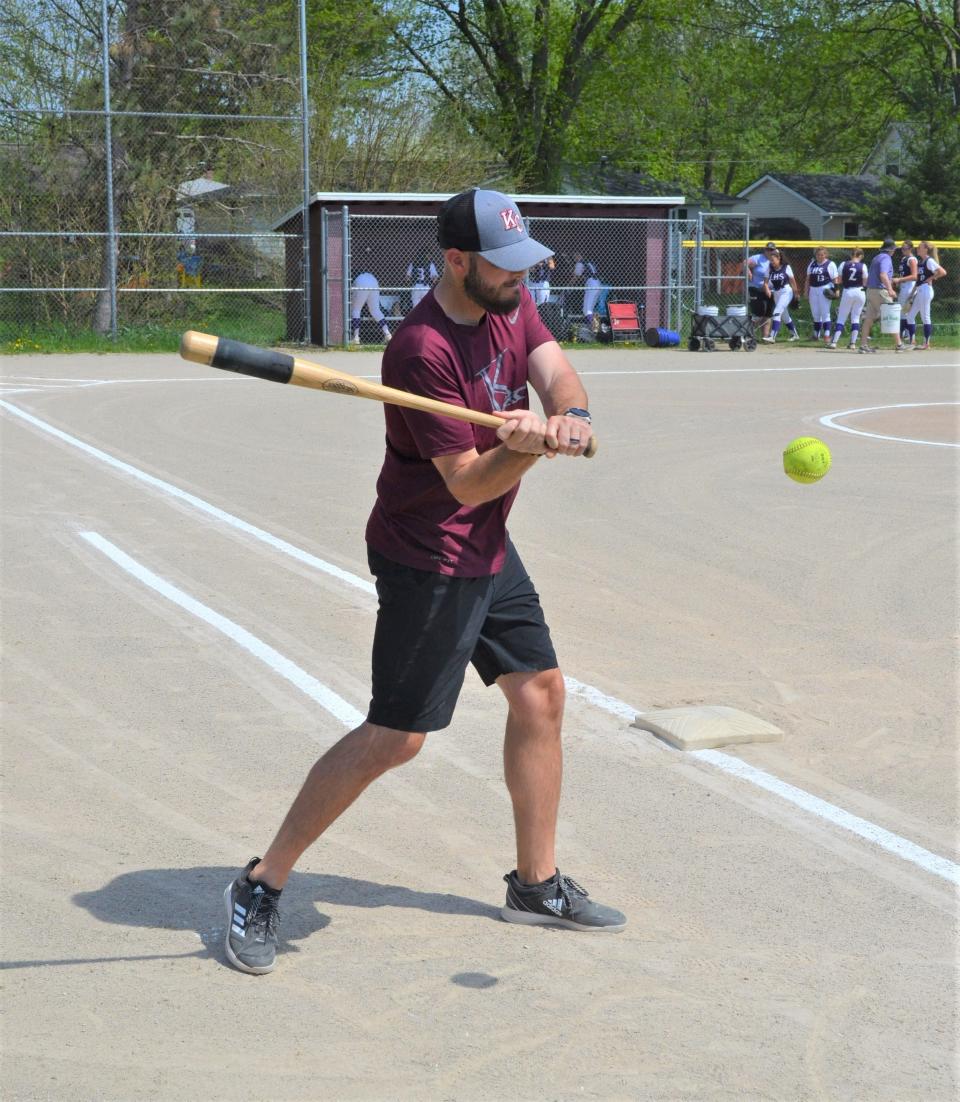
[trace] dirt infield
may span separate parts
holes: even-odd
[[[470,675],[452,728],[429,737],[418,759],[379,781],[306,856],[288,886],[279,968],[267,978],[244,976],[224,964],[222,890],[236,869],[266,844],[311,761],[366,708],[374,611],[362,537],[384,444],[378,405],[239,378],[164,356],[9,357],[1,362],[3,620],[4,1098],[223,1101],[253,1091],[270,1100],[594,1099],[945,1102],[957,1096],[956,918],[957,846],[957,356],[839,356],[777,347],[751,353],[576,349],[601,443],[595,460],[541,462],[524,478],[510,530],[540,591],[569,686],[560,866],[630,919],[625,933],[604,937],[509,926],[498,919],[514,836],[500,759],[503,701]],[[716,759],[676,752],[630,724],[637,711],[699,703],[733,705],[784,728],[783,743],[738,747]],[[834,466],[822,483],[802,487],[783,476],[779,452],[799,434],[827,440]],[[377,375],[374,354],[331,353],[316,357],[348,372]]]
[[[866,411],[835,419],[837,423],[847,425],[858,431],[903,440],[910,439],[955,446],[960,446],[960,417],[957,402],[938,404],[897,406]]]

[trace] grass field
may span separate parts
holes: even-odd
[[[272,345],[283,341],[287,322],[282,311],[274,305],[220,295],[216,301],[203,304],[186,319],[180,318],[139,322],[120,326],[116,337],[93,332],[88,326],[72,322],[24,325],[9,321],[0,321],[0,354],[95,352],[173,352],[177,350],[182,332],[189,328],[228,334],[235,339],[261,345]]]

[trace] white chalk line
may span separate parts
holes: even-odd
[[[334,691],[246,629],[194,598],[148,569],[95,531],[80,531],[80,536],[127,573],[158,594],[215,629],[288,681],[335,718],[352,728],[363,722],[364,716]]]
[[[0,408],[99,461],[172,497],[245,534],[250,536],[299,561],[367,593],[374,594],[375,588],[372,582],[354,575],[259,528],[170,483],[149,474],[63,431],[11,404],[0,399]]]
[[[960,357],[958,361],[946,363],[916,362],[899,360],[890,364],[872,361],[847,364],[831,364],[796,366],[770,367],[694,368],[663,368],[612,370],[594,370],[577,368],[577,374],[581,376],[610,376],[704,374],[779,373],[802,373],[818,371],[846,371],[887,370],[927,368],[955,368],[960,366]]]
[[[925,402],[923,403],[903,403],[853,409],[825,415],[819,418],[819,423],[838,431],[869,438],[929,446],[955,448],[960,447],[959,443],[924,440],[875,433],[836,423],[836,419],[863,413],[900,409],[922,408],[960,405],[960,402]]]
[[[869,821],[854,815],[741,760],[713,749],[689,751],[691,757],[705,762],[776,795],[800,808],[851,832],[891,853],[955,884],[960,884],[960,865],[933,853]]]
[[[954,883],[960,883],[960,866],[848,812],[784,782],[718,751],[694,751],[694,756],[777,795],[816,816],[827,820],[894,854]],[[93,457],[187,503],[284,553],[369,593],[376,593],[373,583],[338,568],[174,486],[125,463],[0,400],[0,407]],[[567,677],[565,681],[569,692],[598,708],[631,723],[639,713],[636,708],[576,679]],[[332,692],[304,671],[300,672],[327,692]],[[354,716],[359,714],[341,698],[337,698]],[[291,664],[284,669],[301,669]],[[274,651],[284,663],[290,662]],[[246,630],[233,625],[239,633]],[[233,623],[221,617],[225,624]]]
[[[859,817],[728,754],[713,749],[681,751],[664,743],[666,750],[705,762],[731,775],[755,785],[791,803],[805,811],[853,833],[893,854],[953,883],[960,884],[960,865],[927,850],[869,821]],[[565,676],[568,692],[630,723],[643,713],[615,698],[607,696],[593,687]]]

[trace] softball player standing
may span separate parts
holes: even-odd
[[[527,284],[537,306],[542,306],[548,302],[550,293],[550,277],[556,265],[552,256],[547,259],[535,265],[528,272]]]
[[[747,279],[750,314],[755,328],[759,326],[762,330],[764,338],[769,337],[770,321],[774,309],[773,294],[768,281],[771,264],[771,257],[778,251],[774,242],[768,242],[762,251],[751,255],[745,263],[745,274]]]
[[[595,308],[601,292],[601,283],[599,279],[597,266],[593,262],[578,256],[574,265],[573,274],[576,280],[583,280],[584,291],[582,311],[584,316],[584,323],[589,329],[593,327]]]
[[[416,307],[439,277],[438,271],[435,264],[421,252],[408,266],[406,271],[407,277],[411,282],[410,295],[412,307]]]
[[[906,334],[911,350],[929,350],[931,346],[932,327],[931,318],[931,304],[934,297],[933,282],[947,274],[945,269],[939,264],[936,247],[925,241],[921,241],[918,247],[918,265],[916,285],[913,295],[913,301],[908,310],[906,328]],[[916,345],[916,316],[919,311],[923,327],[924,342],[920,345]]]
[[[831,325],[830,301],[825,292],[835,285],[838,277],[836,265],[829,259],[828,250],[821,246],[816,249],[814,255],[807,268],[807,294],[813,321],[813,340],[817,341],[822,339],[829,342]]]
[[[836,349],[848,318],[851,324],[851,335],[849,349],[855,350],[860,330],[860,320],[866,300],[865,288],[868,275],[866,266],[863,261],[864,251],[858,247],[851,251],[850,258],[842,264],[840,271],[840,282],[842,293],[830,348]]]
[[[898,301],[901,306],[901,338],[906,336],[906,317],[909,306],[909,301],[916,285],[918,266],[918,260],[914,252],[913,242],[907,239],[902,242],[900,249],[901,256],[897,269],[897,273],[892,282],[898,289]]]
[[[792,269],[779,250],[774,249],[769,254],[770,263],[767,281],[772,294],[772,326],[771,333],[761,338],[764,343],[775,343],[782,322],[786,324],[791,335],[789,341],[798,341],[800,337],[789,311],[789,307],[798,291],[797,283]]]

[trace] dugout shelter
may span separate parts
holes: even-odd
[[[584,277],[575,273],[577,262],[594,264],[604,289],[614,290],[617,301],[635,301],[647,324],[668,324],[668,290],[676,262],[671,225],[684,202],[683,195],[636,196],[560,195],[519,195],[514,196],[534,236],[555,250],[555,264],[541,308],[544,320],[560,340],[582,319]],[[377,193],[319,192],[312,195],[309,207],[310,257],[310,330],[312,343],[324,346],[346,344],[350,333],[350,285],[359,273],[370,271],[379,282],[381,309],[391,328],[412,308],[416,293],[411,268],[442,269],[442,255],[436,240],[436,212],[451,193]],[[300,285],[303,271],[302,206],[284,215],[272,228],[285,234],[285,262],[288,288]],[[289,341],[303,341],[303,296],[292,291],[287,295],[286,336]],[[382,339],[381,327],[365,310],[362,318],[364,341]]]

